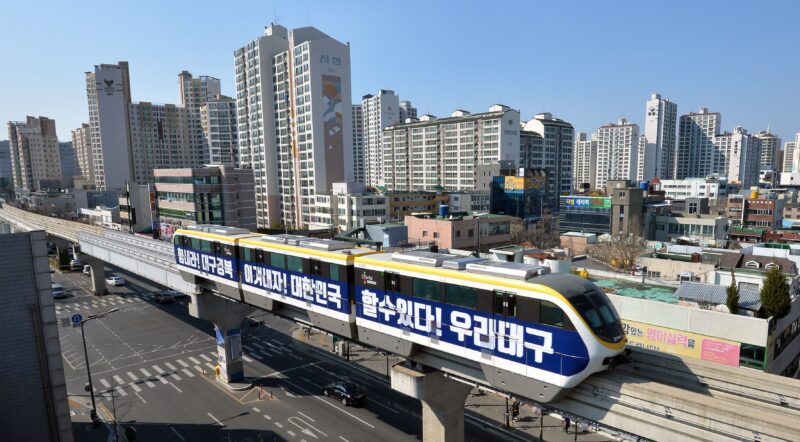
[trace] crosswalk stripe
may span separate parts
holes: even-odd
[[[178,362],[181,366],[185,367],[189,367],[189,364],[180,359],[179,359],[175,362]]]
[[[180,376],[173,372],[174,373],[169,373],[176,379],[174,380],[180,381],[183,379]]]
[[[203,368],[198,365],[199,366],[194,366],[195,369],[200,373],[204,372],[203,371]]]
[[[164,373],[164,370],[162,369],[157,365],[153,365],[153,369],[156,370],[159,374]]]
[[[111,384],[103,378],[101,378],[100,381],[103,386],[108,389],[109,388],[111,387]]]
[[[193,357],[188,357],[189,360],[195,364],[200,364],[200,361],[197,359]]]
[[[212,370],[216,369],[214,368],[216,367],[212,364],[208,362],[207,362],[204,364]]]
[[[134,391],[137,392],[137,393],[142,391],[142,390],[138,385],[134,383],[129,383],[130,387],[133,388]]]
[[[209,362],[213,361],[212,360],[211,358],[203,354],[201,354],[200,357]]]
[[[189,378],[196,376],[192,372],[185,368],[180,371],[183,371]]]
[[[143,368],[138,369],[148,378],[152,376],[150,372]]]
[[[139,379],[130,371],[126,373],[133,381],[137,381]]]
[[[174,371],[175,370],[177,370],[177,367],[176,367],[172,364],[168,362],[165,362],[164,365],[168,367],[167,368]]]
[[[117,383],[117,384],[121,384],[123,385],[127,383],[127,382],[123,380],[120,376],[116,375],[112,376]]]
[[[119,385],[117,386],[116,387],[116,391],[122,396],[126,396],[128,395]]]

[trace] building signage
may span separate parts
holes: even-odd
[[[510,317],[499,319],[493,315],[435,301],[409,297],[398,293],[383,291],[367,283],[357,286],[357,315],[360,319],[397,329],[398,333],[412,333],[430,338],[433,344],[438,341],[558,374],[568,376],[578,373],[588,365],[588,352],[578,333],[544,325],[524,322]]]
[[[678,330],[622,319],[622,324],[630,345],[651,350],[704,360],[730,366],[739,366],[740,350],[740,344],[736,342]]]
[[[241,271],[243,284],[264,290],[278,296],[290,296],[299,300],[344,313],[350,313],[349,297],[347,288],[347,284],[303,273],[286,270],[249,262],[243,262]]]
[[[579,208],[588,208],[611,209],[611,198],[607,197],[577,197],[570,196],[562,198],[566,207]]]

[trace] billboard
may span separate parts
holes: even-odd
[[[736,342],[678,330],[622,319],[622,324],[630,345],[660,352],[673,354],[678,356],[694,358],[731,366],[739,367],[740,344]]]
[[[611,197],[586,197],[566,196],[561,198],[565,207],[572,208],[588,208],[611,209]]]

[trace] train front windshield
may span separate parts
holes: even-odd
[[[587,290],[582,294],[570,297],[570,301],[598,337],[608,342],[615,343],[620,342],[624,337],[624,332],[621,326],[620,319],[608,301],[607,297],[599,289]]]

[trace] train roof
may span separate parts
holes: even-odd
[[[197,224],[186,226],[176,232],[176,234],[198,234],[198,236],[203,236],[218,239],[230,240],[249,237],[257,236],[257,235],[243,228],[228,226],[223,226],[211,224]]]
[[[354,247],[350,242],[288,234],[276,234],[274,235],[267,235],[255,236],[244,239],[241,243],[245,245],[261,246],[270,247],[307,253],[312,255],[329,257],[332,258],[345,259],[350,256],[359,256],[374,253],[376,252],[370,249]]]

